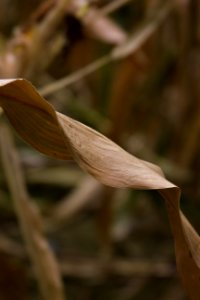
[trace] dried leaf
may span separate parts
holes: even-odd
[[[200,300],[200,245],[199,236],[179,208],[180,189],[165,178],[160,168],[157,166],[139,159],[131,155],[103,135],[84,125],[62,114],[55,111],[52,106],[42,98],[28,81],[22,79],[0,80],[0,104],[11,123],[22,137],[22,138],[44,154],[62,159],[74,159],[84,169],[104,184],[115,187],[128,187],[140,189],[157,189],[165,200],[175,242],[177,267],[184,286],[192,300]]]

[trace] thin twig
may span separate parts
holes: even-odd
[[[112,60],[110,56],[111,55],[106,55],[95,61],[83,68],[78,71],[73,73],[68,76],[56,81],[53,83],[47,85],[42,88],[39,89],[39,93],[44,96],[46,96],[65,87],[70,85],[80,80],[86,76],[92,73],[101,67],[102,67],[107,64]]]
[[[102,190],[102,185],[97,181],[91,177],[87,176],[75,190],[54,207],[52,215],[50,217],[48,223],[47,221],[47,226],[48,230],[52,230],[54,231],[58,229],[63,223],[68,221],[69,220],[92,200],[98,196]]]
[[[39,89],[39,93],[43,96],[46,96],[61,89],[74,83],[88,75],[94,72],[100,68],[113,61],[117,60],[122,59],[133,53],[138,50],[149,37],[156,31],[160,24],[165,18],[172,9],[172,5],[168,5],[161,9],[158,14],[156,18],[155,18],[147,24],[143,25],[141,29],[137,33],[130,36],[128,40],[122,45],[116,47],[108,54],[87,65],[87,66],[65,77],[43,87]]]
[[[122,6],[123,6],[129,2],[133,0],[116,0],[114,1],[113,1],[107,4],[107,5],[100,9],[100,11],[103,15],[107,15],[110,14],[118,9]]]
[[[25,256],[25,252],[23,248],[20,244],[16,242],[6,235],[4,233],[0,232],[0,252],[2,252],[10,255],[15,256],[22,258]]]
[[[0,132],[0,141],[2,162],[10,191],[13,199],[14,205],[24,239],[29,252],[30,257],[33,262],[35,268],[40,289],[45,300],[64,300],[64,293],[61,278],[55,258],[43,234],[41,223],[41,218],[36,208],[30,200],[25,185],[24,179],[20,165],[19,159],[13,143],[11,134],[7,127],[1,125]]]
[[[68,276],[72,276],[76,278],[91,279],[95,279],[101,278],[108,275],[116,275],[125,277],[138,276],[154,276],[162,278],[170,277],[175,276],[175,268],[167,262],[144,261],[136,260],[138,261],[125,260],[118,258],[109,261],[109,265],[105,265],[101,260],[99,261],[96,259],[81,259],[81,258],[74,260],[72,258],[62,262],[61,267],[62,273]]]
[[[38,27],[38,30],[37,35],[39,32],[40,38],[42,38],[45,40],[50,36],[60,22],[64,16],[65,15],[65,11],[67,4],[71,1],[69,0],[60,0],[54,9],[50,11],[50,12],[44,20]]]

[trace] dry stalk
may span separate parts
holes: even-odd
[[[56,51],[54,46],[48,47],[48,54],[46,51],[44,54],[44,50],[52,39],[56,44],[59,37],[55,37],[55,32],[57,27],[62,20],[66,12],[65,11],[66,6],[70,0],[59,0],[53,9],[49,11],[43,21],[38,24],[34,24],[30,27],[18,31],[14,37],[10,40],[4,50],[4,52],[0,57],[0,71],[1,77],[11,78],[16,77],[22,77],[33,78],[36,72],[46,67],[46,61],[50,61],[55,54],[60,50],[63,45],[62,41],[58,43]]]
[[[33,22],[28,26],[18,30],[15,36],[9,41],[0,57],[0,71],[1,77],[10,78],[19,77],[34,78],[37,72],[43,70],[47,67],[58,52],[62,49],[64,42],[64,33],[59,33],[60,36],[56,36],[58,32],[57,30],[58,26],[62,21],[65,15],[69,12],[79,18],[85,28],[89,31],[94,31],[93,35],[98,37],[103,40],[111,43],[118,44],[126,38],[125,32],[116,24],[103,15],[99,10],[91,8],[88,3],[86,12],[83,5],[80,1],[61,0],[55,2],[53,7],[48,9],[42,21],[38,22]],[[111,34],[106,33],[106,30],[102,30],[101,26],[109,27]],[[47,47],[49,51],[44,51]],[[96,26],[92,26],[94,22]],[[82,16],[82,11],[85,12]]]
[[[13,143],[10,131],[5,126],[1,126],[0,131],[0,139],[2,162],[10,191],[23,236],[31,259],[34,265],[40,289],[44,299],[47,300],[64,300],[64,293],[60,274],[58,268],[58,266],[53,253],[50,248],[43,234],[41,223],[41,218],[37,209],[32,202],[31,202],[25,186],[24,178],[22,172],[18,155]]]
[[[66,222],[70,219],[78,212],[90,202],[99,195],[102,189],[102,185],[91,177],[86,177],[81,183],[79,187],[78,187],[69,195],[58,204],[54,207],[52,215],[50,217],[49,221],[47,225],[48,229],[53,230],[57,229],[57,228],[65,222]]]

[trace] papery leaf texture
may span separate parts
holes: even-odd
[[[0,104],[11,124],[22,138],[33,147],[48,156],[66,160],[74,160],[86,171],[102,183],[106,185],[118,188],[152,189],[157,190],[166,202],[167,211],[170,222],[175,244],[175,248],[177,268],[184,287],[188,294],[190,300],[200,300],[200,240],[199,236],[185,216],[181,211],[179,207],[180,195],[180,189],[175,185],[166,179],[162,171],[158,166],[137,158],[124,150],[105,136],[77,121],[55,111],[53,107],[38,93],[31,83],[23,79],[10,79],[8,80],[0,80]]]

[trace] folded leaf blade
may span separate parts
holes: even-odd
[[[57,118],[54,110],[48,102],[44,101],[36,91],[32,85],[23,80],[19,79],[20,80],[4,80],[0,85],[1,89],[0,94],[0,104],[4,110],[4,111],[10,122],[18,133],[28,143],[42,153],[56,158],[65,159],[72,159],[70,148],[64,140],[62,131],[58,124]]]
[[[116,144],[101,134],[82,124],[70,118],[59,113],[57,113],[58,119],[64,131],[67,140],[69,140],[73,153],[74,158],[79,164],[84,169],[95,177],[101,182],[106,185],[119,188],[130,187],[140,189],[154,189],[175,187],[161,175],[161,169],[152,164],[147,164],[143,161],[131,155]]]
[[[63,159],[74,159],[84,169],[104,184],[115,187],[128,187],[140,189],[157,189],[166,202],[168,214],[175,242],[177,267],[184,286],[191,300],[200,300],[200,240],[199,236],[179,208],[180,190],[177,186],[170,182],[165,178],[161,169],[157,166],[139,159],[131,155],[103,135],[86,126],[81,123],[55,111],[52,106],[41,97],[30,83],[25,80],[14,79],[12,80],[0,80],[0,104],[11,123],[24,140],[31,144],[34,148],[47,155]]]

